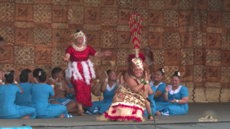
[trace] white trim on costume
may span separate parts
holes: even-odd
[[[71,64],[71,62],[69,62],[67,66],[67,70],[66,68],[65,72],[66,76],[65,74],[67,80],[70,80],[72,75]]]
[[[72,67],[71,76],[73,74],[74,79],[77,80],[83,80],[83,79],[77,67],[78,63],[77,65],[77,62],[72,62]]]
[[[77,66],[80,65],[82,66],[83,70],[83,75],[85,79],[86,84],[88,85],[92,84],[90,82],[91,78],[90,74],[91,72],[92,78],[95,78],[95,72],[93,67],[93,63],[88,59],[87,61],[75,62],[70,62],[68,63],[68,67],[66,71],[66,78],[70,80],[73,75],[73,79],[76,80],[83,80],[83,78],[80,72],[79,71]]]
[[[155,86],[156,90],[158,88],[161,83],[162,85],[162,82],[159,83],[159,84]]]
[[[177,94],[180,90],[182,87],[180,84],[179,87],[175,90],[173,92],[172,87],[172,85],[168,85],[169,87],[169,93],[172,94]]]
[[[91,79],[88,66],[87,62],[83,61],[82,60],[81,64],[83,68],[83,74],[87,85],[88,84],[89,86],[90,82],[90,78]]]
[[[116,84],[116,81],[112,86],[111,88],[109,85],[110,84],[107,84],[107,88],[105,88],[109,91],[111,91],[115,88]]]

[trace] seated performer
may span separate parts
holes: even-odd
[[[64,79],[64,75],[62,74],[63,72],[61,68],[59,67],[55,67],[52,71],[52,78],[49,80],[54,80],[58,79],[59,81],[60,82],[56,83],[58,85],[54,88],[55,92],[55,96],[49,99],[50,103],[59,104],[66,106],[66,107],[69,113],[70,112],[76,112],[77,108],[77,102],[71,99],[66,98],[66,95],[74,93],[74,89],[73,88],[69,88]]]
[[[26,70],[22,70],[20,74],[20,82],[19,84],[23,90],[24,91],[23,94],[19,94],[19,92],[16,97],[15,104],[24,106],[28,106],[31,102],[31,92],[32,84],[28,82],[31,80],[29,80],[29,76],[28,69],[24,69]]]
[[[79,30],[78,29],[74,35],[74,37],[75,43],[68,47],[66,51],[66,54],[64,58],[65,61],[70,61],[68,60],[72,61],[68,63],[68,67],[66,71],[66,73],[67,79],[71,80],[71,82],[75,90],[75,94],[76,100],[78,104],[78,109],[77,114],[80,115],[85,115],[83,112],[83,106],[91,107],[92,106],[91,97],[91,79],[96,77],[95,76],[95,72],[93,67],[93,63],[89,60],[89,56],[100,57],[106,56],[110,56],[112,52],[107,51],[103,52],[97,52],[91,47],[87,45],[86,44],[86,38],[83,32]]]
[[[107,110],[108,110],[111,105],[113,99],[115,88],[116,90],[116,75],[114,71],[110,70],[106,71],[108,72],[104,72],[106,77],[104,81],[100,86],[99,82],[101,80],[97,79],[95,86],[91,89],[92,93],[96,96],[100,96],[102,91],[103,95],[104,98],[103,101],[98,101],[92,102],[93,104],[93,106],[87,108],[87,114],[95,114],[97,113],[102,114]],[[99,89],[99,85],[100,87]]]
[[[150,104],[146,99],[148,96],[148,90],[150,87],[147,80],[148,80],[148,78],[147,73],[145,68],[143,68],[143,64],[142,62],[144,59],[143,54],[139,53],[139,57],[132,55],[129,56],[129,75],[130,75],[124,84],[121,84],[121,88],[115,95],[113,99],[113,101],[108,111],[105,112],[102,116],[97,118],[98,121],[138,121],[140,122],[144,120],[143,117],[144,110],[147,108],[148,115],[150,120],[154,120],[151,113]],[[144,72],[145,73],[145,79],[142,78]]]
[[[14,103],[14,102],[16,98],[16,94],[19,93],[23,94],[23,90],[15,81],[15,84],[11,84],[13,83],[15,79],[14,75],[14,71],[10,71],[5,73],[5,78],[6,80],[5,85],[0,86],[0,118],[7,119],[32,119],[36,117],[36,112],[34,108],[25,106],[19,106]]]
[[[187,105],[188,99],[188,91],[187,87],[180,85],[180,73],[176,71],[173,75],[172,78],[172,85],[166,86],[165,91],[165,93],[163,97],[164,101],[169,101],[171,104],[164,107],[162,107],[157,111],[157,115],[183,115],[187,113],[188,111],[188,103]]]
[[[160,68],[161,69],[156,70],[153,75],[152,78],[155,80],[152,83],[153,86],[155,86],[156,90],[154,97],[157,109],[156,108],[157,112],[162,107],[168,106],[167,105],[171,103],[166,102],[163,100],[163,96],[165,92],[165,90],[166,84],[162,81],[164,76],[164,69]]]
[[[50,97],[54,96],[54,92],[53,88],[56,86],[46,84],[46,74],[43,70],[38,68],[34,70],[33,75],[37,75],[37,79],[36,77],[38,83],[34,84],[33,84],[31,92],[32,93],[32,97],[30,106],[34,107],[36,109],[37,117],[38,118],[57,118],[70,117],[72,116],[68,115],[68,112],[65,106],[57,104],[50,104],[48,101],[49,97]]]

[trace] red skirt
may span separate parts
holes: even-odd
[[[91,83],[92,78],[95,78],[95,72],[93,68],[93,65],[89,59],[88,61],[76,62],[72,62],[68,67],[69,70],[68,74],[70,74],[71,78],[71,82],[75,90],[75,97],[77,102],[85,105],[86,106],[90,107],[92,106],[91,97]]]
[[[75,97],[77,102],[83,104],[88,107],[91,107],[92,106],[91,97],[91,85],[87,85],[86,82],[79,80],[74,80],[72,76],[71,82],[75,90]]]

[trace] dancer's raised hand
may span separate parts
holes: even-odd
[[[96,77],[97,79],[101,79],[102,75],[102,72],[101,71],[96,73]]]
[[[123,84],[125,83],[124,78],[123,76],[120,76],[120,84],[124,85]]]
[[[112,54],[113,53],[109,51],[105,51],[104,55],[105,53],[105,56],[111,56]]]
[[[106,71],[104,71],[105,78],[107,78],[108,80],[109,77]]]
[[[64,61],[68,61],[69,59],[68,58],[64,56],[63,59]]]

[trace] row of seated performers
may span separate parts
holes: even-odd
[[[28,69],[22,71],[19,76],[19,84],[16,80],[17,77],[14,71],[11,71],[3,73],[1,71],[0,78],[0,118],[7,119],[22,119],[45,118],[68,118],[73,116],[68,113],[76,112],[77,103],[73,99],[72,93],[74,93],[74,89],[69,87],[67,82],[63,79],[64,77],[62,73],[62,69],[57,67],[52,70],[52,78],[47,80],[47,76],[43,69],[37,68],[33,72]],[[70,94],[69,97],[65,95]]]
[[[14,71],[7,72],[1,75],[2,78],[4,74],[5,85],[0,85],[0,108],[2,109],[0,112],[0,117],[5,119],[28,118],[53,118],[72,117],[68,113],[76,112],[77,106],[74,96],[74,89],[68,80],[62,81],[64,78],[63,72],[61,68],[55,67],[52,72],[52,78],[46,81],[46,74],[43,70],[38,68],[34,70],[32,76],[32,71],[26,69],[21,72],[19,77],[20,83],[15,83],[15,78]],[[188,109],[187,100],[188,102],[188,89],[184,86],[180,85],[180,77],[179,72],[175,72],[172,77],[172,84],[167,86],[162,80],[164,75],[164,69],[158,69],[157,71],[153,72],[149,78],[149,83],[154,94],[148,94],[148,97],[151,102],[151,110],[154,114],[161,115],[183,115],[187,113]],[[119,91],[121,87],[117,84],[118,78],[122,78],[120,80],[124,82],[129,78],[129,74],[126,72],[120,73],[117,77],[115,72],[111,70],[106,71],[108,72],[104,72],[105,76],[104,82],[100,84],[98,80],[96,81],[95,85],[91,88],[91,92],[96,96],[100,96],[103,92],[104,101],[97,101],[93,102],[93,106],[85,109],[85,114],[102,114],[108,110],[112,103],[114,95]],[[50,81],[54,82],[55,80],[56,85],[50,86]],[[98,79],[102,77],[101,73],[97,74]],[[145,110],[144,115],[146,116],[148,115],[147,110]],[[179,104],[178,100],[182,101]]]
[[[153,72],[149,78],[149,83],[151,88],[154,92],[152,94],[148,94],[149,101],[150,99],[151,101],[151,111],[152,111],[157,115],[183,115],[187,113],[188,109],[188,104],[187,106],[188,98],[188,91],[186,87],[180,84],[180,76],[179,72],[176,71],[172,76],[171,83],[171,85],[166,86],[166,84],[162,81],[164,76],[164,69],[161,68],[156,71]],[[97,101],[93,102],[93,106],[87,108],[86,114],[102,114],[108,110],[111,105],[113,101],[114,96],[121,87],[117,85],[117,81],[120,81],[116,78],[123,78],[123,81],[126,81],[129,76],[128,72],[124,72],[116,77],[115,71],[109,70],[106,72],[104,72],[105,76],[104,82],[100,84],[98,80],[97,80],[95,85],[92,88],[92,93],[96,96],[100,96],[102,92],[103,94],[103,101]],[[146,109],[143,115],[148,116],[147,110]],[[98,79],[101,77],[100,73],[99,75],[98,73]],[[181,103],[178,103],[178,100],[181,100]]]

